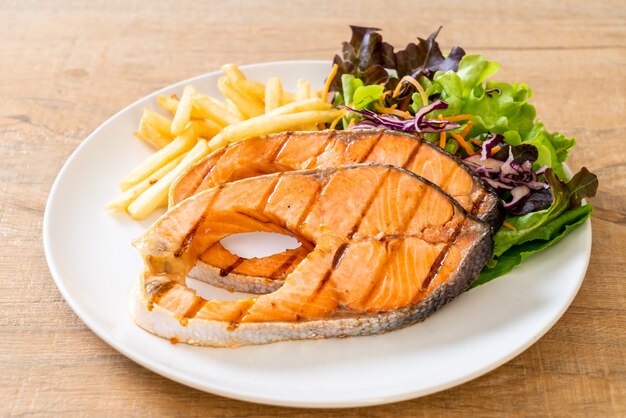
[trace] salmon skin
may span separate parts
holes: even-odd
[[[191,344],[228,347],[288,340],[367,335],[387,332],[422,320],[467,289],[492,254],[491,227],[467,212],[437,186],[407,170],[393,166],[365,164],[264,175],[224,184],[193,195],[171,209],[133,243],[146,262],[131,308],[136,324],[157,335]],[[228,235],[254,231],[272,231],[296,236],[311,249],[286,277],[283,286],[271,293],[234,301],[204,300],[186,285],[186,276],[206,250]]]
[[[504,213],[497,195],[457,159],[438,147],[415,136],[392,131],[370,130],[358,131],[286,132],[270,136],[250,138],[236,143],[214,153],[192,167],[174,183],[171,189],[169,206],[172,207],[186,198],[200,191],[229,182],[259,175],[296,170],[320,168],[359,163],[380,163],[402,167],[419,175],[439,186],[469,212],[490,224],[494,230],[500,226]],[[264,294],[275,290],[283,284],[284,279],[307,254],[309,249],[300,248],[263,258],[244,259],[233,254],[217,242],[200,257],[200,261],[190,276],[220,287],[242,292]]]

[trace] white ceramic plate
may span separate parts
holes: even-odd
[[[80,318],[107,343],[136,362],[166,377],[198,389],[237,399],[269,404],[304,407],[345,407],[371,405],[398,401],[425,395],[457,385],[479,376],[510,360],[534,343],[552,327],[571,303],[585,275],[591,249],[591,227],[589,222],[568,235],[562,242],[525,262],[523,266],[505,277],[466,293],[424,322],[395,332],[378,336],[280,343],[231,349],[202,348],[182,344],[174,345],[135,326],[127,312],[127,296],[142,267],[141,258],[129,244],[157,217],[138,223],[123,215],[115,215],[104,209],[104,204],[118,193],[117,181],[152,151],[133,135],[144,107],[156,108],[156,94],[180,94],[184,85],[190,82],[199,91],[217,95],[216,82],[221,73],[211,73],[175,84],[140,100],[118,113],[99,127],[78,147],[58,175],[50,194],[44,218],[44,246],[51,273],[64,298]],[[277,75],[283,79],[285,87],[293,90],[299,77],[321,85],[330,67],[328,62],[298,61],[261,64],[242,67],[250,78],[261,81]],[[204,297],[237,297],[207,286],[199,290]],[[261,252],[276,243],[258,246]]]

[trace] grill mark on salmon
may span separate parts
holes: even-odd
[[[276,150],[273,154],[269,159],[270,163],[275,163],[276,161],[277,156],[281,153],[290,139],[292,135],[292,132],[286,132],[285,137],[280,146],[276,148]]]
[[[181,257],[190,245],[193,238],[201,224],[205,221],[204,217],[201,217],[191,230],[185,237],[182,242],[180,247],[176,251],[174,254],[175,257]]]
[[[482,191],[477,199],[472,202],[472,208],[470,212],[471,214],[475,216],[477,215],[479,210],[487,195],[486,191]]]
[[[321,188],[318,187],[313,197],[310,199],[298,220],[295,227],[295,231],[298,233],[301,233],[303,225],[309,215],[310,215],[313,208],[318,202],[320,197],[324,192],[329,183],[330,182],[325,182]]]
[[[343,256],[348,248],[348,243],[343,243],[345,244],[341,244],[335,253],[335,254],[332,261],[331,270],[334,271],[342,260]]]
[[[335,131],[329,131],[328,135],[324,139],[322,144],[315,154],[311,157],[310,162],[307,166],[302,168],[313,168],[319,157],[327,148],[334,136],[335,135]]]
[[[231,332],[235,331],[241,322],[249,312],[250,309],[254,303],[254,299],[251,299],[242,305],[241,309],[237,312],[236,316],[231,318],[228,326],[227,330]]]
[[[188,248],[198,230],[203,223],[206,219],[206,213],[211,207],[219,195],[221,188],[217,188],[212,199],[205,212],[200,217],[193,226],[174,254],[176,258],[182,257],[182,256]]]
[[[189,319],[193,319],[197,314],[205,305],[208,302],[204,299],[196,296],[193,303],[192,304],[183,315],[183,318],[188,320]],[[183,324],[183,325],[187,325],[188,321]]]
[[[224,269],[220,269],[219,275],[222,277],[226,277],[227,276],[241,264],[244,260],[243,258],[239,257],[238,257],[236,261],[229,266]]]
[[[268,202],[271,196],[273,195],[275,191],[280,177],[278,175],[273,181],[271,185],[263,197],[257,209],[261,211],[264,209]]]
[[[274,271],[272,273],[272,277],[279,277],[283,275],[292,265],[299,257],[299,254],[295,251],[289,258]]]
[[[379,143],[384,134],[384,131],[381,131],[377,137],[366,152],[358,162],[361,163],[366,161]]]
[[[207,168],[209,169],[205,171],[202,175],[200,181],[195,183],[195,184],[191,189],[191,194],[193,194],[197,193],[200,186],[207,180],[208,176],[210,176],[212,172],[215,167],[215,163],[211,166]],[[214,153],[217,158],[221,157],[224,153],[225,152],[225,148],[224,148]]]
[[[412,163],[418,152],[421,145],[421,143],[417,143],[411,152],[408,158],[404,164],[403,163],[402,168],[407,169],[408,166]]]
[[[370,209],[374,201],[384,184],[386,179],[389,174],[389,171],[385,171],[382,175],[374,191],[370,196],[367,201],[362,211],[360,216],[348,235],[349,238],[353,238],[357,232],[360,226],[362,221],[365,217],[367,213]]]
[[[425,279],[422,283],[421,290],[425,292],[428,288],[433,278],[439,271],[442,265],[452,246],[456,241],[461,231],[463,223],[462,223],[457,226],[454,232],[453,236],[450,243],[447,243],[440,253],[438,255],[431,267],[428,274]]]
[[[328,270],[320,281],[318,285],[308,298],[307,302],[311,302],[315,300],[322,291],[329,281],[332,274],[333,269],[332,268]],[[298,314],[296,318],[298,321],[302,319],[302,316]],[[304,306],[300,311],[302,314],[304,310]]]

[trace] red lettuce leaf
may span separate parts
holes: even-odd
[[[394,47],[383,41],[378,28],[351,26],[352,36],[349,42],[342,42],[342,54],[334,56],[334,63],[338,65],[338,71],[331,82],[330,91],[340,93],[342,89],[341,82],[341,75],[350,74],[361,79],[365,85],[385,83],[387,89],[394,89],[399,79],[407,75],[417,78],[423,75],[431,79],[437,71],[457,70],[461,58],[465,55],[465,51],[459,47],[452,48],[448,55],[444,56],[436,40],[436,36],[440,33],[441,27],[426,39],[418,38],[418,43],[409,43],[405,49],[395,52]],[[413,92],[414,87],[409,84],[402,89],[400,97],[404,97]],[[390,77],[389,73],[395,73],[398,77]]]

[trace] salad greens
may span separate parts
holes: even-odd
[[[509,272],[531,255],[541,251],[557,243],[570,232],[584,222],[592,214],[592,209],[591,205],[586,205],[578,208],[564,212],[562,215],[536,229],[533,239],[517,245],[499,256],[495,256],[480,273],[479,277],[472,283],[471,288],[481,285],[499,277]]]
[[[598,186],[598,182],[596,176],[590,173],[586,168],[582,168],[569,182],[565,183],[557,178],[552,170],[548,169],[545,174],[553,196],[553,203],[546,209],[540,211],[532,212],[522,216],[507,216],[507,222],[515,229],[501,228],[494,236],[494,256],[498,257],[502,255],[513,246],[537,239],[549,239],[537,231],[567,211],[580,208],[582,198],[594,196]]]
[[[392,46],[383,41],[378,29],[352,26],[352,39],[342,44],[342,56],[335,56],[334,62],[339,69],[330,84],[330,91],[334,93],[333,104],[348,109],[339,126],[345,129],[385,128],[412,132],[438,144],[465,161],[474,172],[492,186],[505,203],[507,214],[504,225],[494,234],[494,255],[472,286],[477,286],[504,275],[531,255],[552,246],[587,219],[592,212],[591,204],[582,205],[582,199],[595,196],[598,184],[596,176],[584,168],[569,180],[563,164],[576,141],[556,132],[550,133],[536,117],[536,108],[528,102],[533,93],[526,84],[499,82],[490,79],[501,66],[480,55],[466,55],[462,48],[455,47],[445,56],[435,39],[441,28],[425,39],[421,39],[396,52]]]
[[[332,81],[330,90],[338,93],[342,93],[342,75],[349,74],[363,81],[365,85],[379,84],[384,83],[386,89],[394,89],[400,78],[406,75],[411,75],[414,79],[423,75],[430,77],[439,71],[457,70],[459,61],[465,54],[464,50],[456,46],[445,56],[443,55],[435,39],[442,27],[425,40],[418,37],[418,44],[411,43],[403,50],[394,53],[394,47],[382,40],[382,36],[378,33],[381,29],[355,26],[351,26],[352,36],[350,42],[342,42],[342,57],[336,55],[333,62],[338,66],[338,72]],[[343,103],[349,104],[350,100]]]

